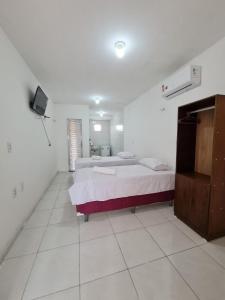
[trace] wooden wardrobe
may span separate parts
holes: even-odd
[[[220,237],[225,235],[225,96],[220,95],[217,95],[186,105],[179,107],[178,112],[177,155],[176,176],[175,199],[174,203],[175,215],[202,236],[209,240]]]

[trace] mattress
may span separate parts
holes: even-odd
[[[113,166],[126,165],[130,165],[137,164],[138,162],[136,158],[125,159],[118,156],[110,156],[108,157],[102,157],[100,158],[102,159],[96,160],[92,158],[80,158],[75,161],[75,168],[76,170],[84,168],[90,168],[96,166]]]
[[[175,180],[175,171],[155,171],[141,165],[128,165],[126,166],[114,166],[116,173],[115,175],[107,175],[94,172],[92,168],[86,168],[78,170],[74,175],[74,185],[69,190],[71,201],[73,205],[78,205],[94,201],[104,201],[112,199],[156,193],[167,191],[174,190]]]

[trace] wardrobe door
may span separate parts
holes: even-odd
[[[216,96],[215,123],[215,128],[214,139],[212,173],[211,177],[212,185],[211,197],[210,214],[210,226],[209,231],[212,238],[221,236],[225,235],[225,100],[224,96]]]
[[[214,238],[218,237],[223,236],[225,235],[225,186],[220,186],[214,186],[213,185],[211,194],[212,196],[212,203],[210,209],[210,217],[209,230],[210,238]]]
[[[189,217],[190,207],[190,203],[192,196],[192,178],[189,177],[184,175],[178,174],[176,174],[176,179],[175,198],[174,206],[175,210],[175,215],[182,220],[187,221],[188,223]]]
[[[197,179],[193,181],[192,192],[192,197],[190,202],[189,219],[190,223],[194,229],[203,235],[207,235],[208,229],[209,204],[210,200],[210,184],[208,184]]]

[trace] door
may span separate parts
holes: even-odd
[[[180,174],[176,174],[176,178],[175,197],[174,205],[175,211],[175,215],[182,220],[187,221],[188,223],[190,207],[190,203],[192,195],[192,178]]]
[[[69,167],[69,171],[74,172],[75,170],[75,163],[76,159],[82,157],[82,120],[78,119],[69,119],[68,122],[67,131],[68,129],[68,155]]]
[[[190,222],[194,229],[203,235],[206,235],[208,230],[208,220],[209,210],[210,188],[210,184],[205,183],[200,180],[197,179],[193,181],[193,183],[192,196],[191,201],[189,217]]]

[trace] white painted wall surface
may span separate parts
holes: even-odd
[[[115,155],[119,152],[123,151],[124,145],[124,132],[119,131],[116,129],[116,125],[123,125],[124,123],[123,116],[123,112],[117,112],[115,113],[114,113],[112,118],[111,121],[111,141],[112,151],[112,155]]]
[[[163,159],[175,168],[176,150],[177,120],[177,108],[182,105],[199,100],[208,96],[216,94],[225,94],[225,60],[224,56],[225,52],[225,38],[224,38],[212,47],[208,49],[203,53],[188,63],[189,64],[197,64],[202,66],[202,85],[199,87],[170,100],[164,100],[161,96],[161,84],[159,84],[145,93],[125,108],[125,150],[131,151],[142,157],[153,156]],[[166,110],[163,112],[160,111],[164,106]]]
[[[17,51],[0,27],[0,105],[1,109],[0,124],[0,261],[10,244],[40,198],[54,176],[56,172],[56,159],[54,135],[54,126],[53,119],[46,120],[47,129],[52,141],[52,147],[48,146],[41,122],[34,113],[29,110],[29,98],[32,97],[39,83]],[[53,104],[49,99],[47,114],[52,117],[53,115]],[[8,153],[7,146],[8,141],[12,144],[12,153]],[[17,188],[17,197],[13,199],[13,189]],[[21,190],[21,183],[24,183],[24,191]]]
[[[83,153],[83,157],[89,157],[89,105],[73,105],[55,104],[56,124],[56,133],[57,147],[57,151],[58,171],[68,171],[68,151],[67,128],[67,119],[81,119],[82,121]]]

